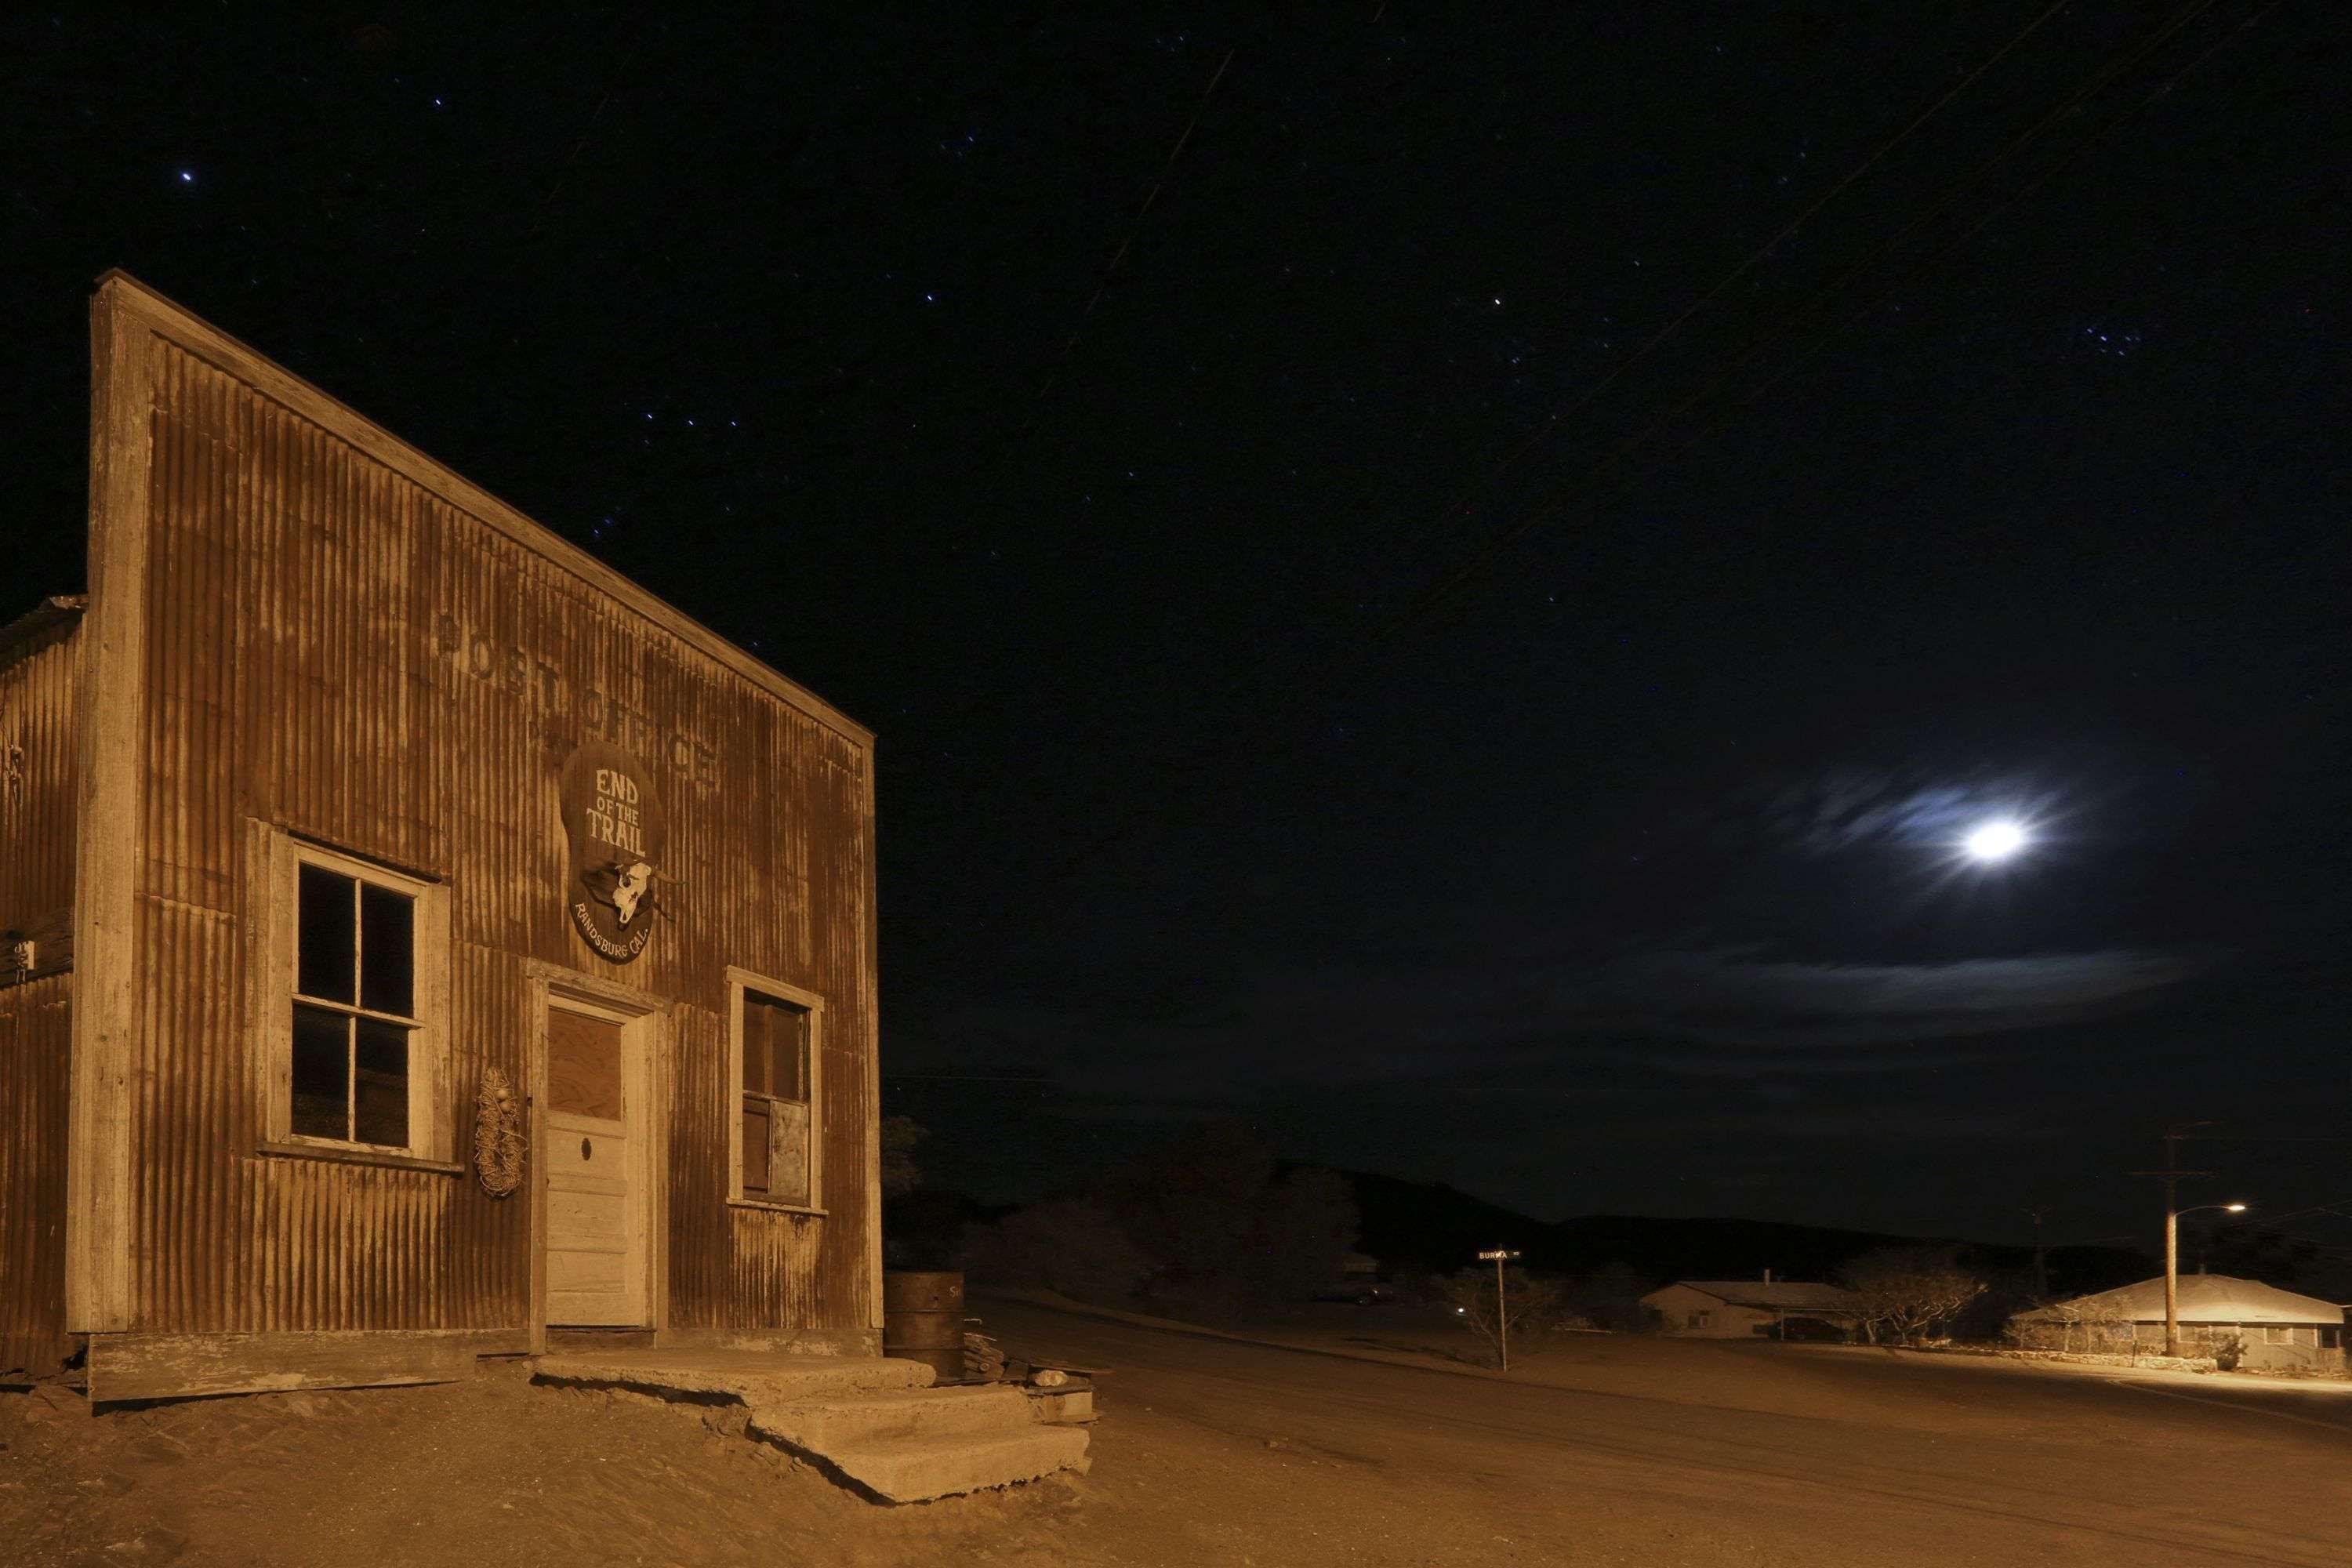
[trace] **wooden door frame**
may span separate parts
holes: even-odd
[[[672,1031],[668,999],[598,976],[542,963],[528,964],[528,1075],[529,1133],[534,1152],[547,1147],[548,1018],[551,1011],[570,1002],[616,1019],[623,1032],[625,1102],[643,1107],[642,1137],[635,1116],[627,1117],[634,1152],[632,1217],[644,1235],[645,1322],[658,1337],[667,1331],[668,1312],[667,1173]],[[529,1228],[530,1334],[531,1353],[544,1353],[547,1343],[547,1173],[541,1158],[528,1163],[530,1209]]]

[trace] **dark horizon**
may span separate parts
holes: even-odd
[[[2052,1241],[2155,1234],[2162,1126],[2210,1120],[2183,1161],[2221,1173],[2190,1191],[2352,1258],[2352,1075],[2343,1064],[2345,885],[2346,191],[2330,161],[2348,20],[2320,8],[2220,4],[2178,26],[2119,0],[2069,8],[1600,7],[1233,23],[1067,14],[862,20],[586,14],[567,26],[23,16],[0,24],[16,74],[5,108],[17,549],[0,621],[80,584],[90,284],[123,267],[704,621],[878,731],[884,1110],[924,1122],[932,1177],[997,1202],[1037,1196],[1205,1119],[1251,1120],[1295,1159],[1449,1184],[1530,1215],[1705,1214],[2016,1243],[2036,1202]],[[2015,861],[1964,864],[1957,840],[2002,816],[2034,830]]]

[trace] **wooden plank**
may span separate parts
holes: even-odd
[[[519,1353],[527,1348],[529,1334],[520,1329],[502,1331],[400,1331],[263,1334],[106,1334],[90,1336],[88,1363],[89,1395],[94,1404],[245,1393],[439,1383],[468,1377],[478,1355]]]
[[[74,946],[79,961],[73,1011],[68,1166],[66,1313],[72,1332],[121,1330],[131,1321],[131,1245],[135,1234],[131,1165],[140,976],[138,879],[145,854],[143,797],[150,483],[153,395],[152,333],[131,310],[128,287],[109,284],[93,300],[88,610],[84,616],[77,689],[77,851]]]
[[[786,1100],[770,1100],[768,1195],[776,1202],[804,1206],[812,1201],[810,1188],[811,1158],[809,1106]]]
[[[865,826],[862,864],[857,868],[858,974],[860,1032],[851,1043],[862,1059],[867,1112],[858,1131],[863,1137],[864,1236],[864,1321],[878,1346],[883,1318],[882,1288],[884,1267],[882,1227],[881,1152],[879,1129],[881,1097],[878,1061],[878,920],[875,853],[876,792],[874,758],[869,747],[857,785],[859,820]]]
[[[558,1007],[550,1016],[548,1026],[548,1110],[552,1113],[589,1116],[610,1121],[623,1120],[622,1031],[620,1025]]]

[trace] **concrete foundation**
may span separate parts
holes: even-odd
[[[1084,1468],[1087,1435],[1083,1426],[1054,1423],[1023,1390],[1009,1384],[934,1387],[931,1369],[908,1360],[847,1356],[792,1356],[736,1350],[629,1350],[559,1353],[540,1357],[534,1376],[542,1381],[633,1389],[696,1400],[739,1402],[747,1407],[749,1432],[806,1458],[881,1501],[916,1501],[1032,1480],[1066,1468]]]

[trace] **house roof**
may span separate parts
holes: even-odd
[[[1705,1293],[1728,1304],[1769,1310],[1854,1310],[1860,1300],[1853,1292],[1826,1283],[1780,1280],[1678,1280],[1675,1286]]]
[[[2346,1321],[2343,1306],[2256,1281],[2226,1276],[2199,1274],[2178,1278],[2176,1315],[2183,1322],[2340,1324]],[[2015,1315],[2015,1321],[2161,1321],[2164,1317],[2163,1281],[2160,1276],[2117,1289],[2059,1302]]]
[[[71,622],[79,616],[87,605],[86,595],[54,595],[43,599],[32,609],[0,626],[0,662],[5,662],[9,654],[20,644],[28,643],[51,627]]]

